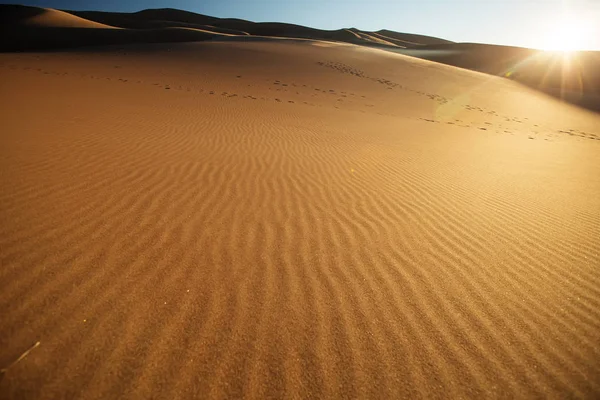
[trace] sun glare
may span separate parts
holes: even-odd
[[[590,27],[583,18],[578,18],[574,16],[564,16],[554,22],[545,34],[540,40],[542,49],[547,51],[570,52],[584,49],[588,43],[592,34]]]

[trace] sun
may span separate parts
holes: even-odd
[[[558,18],[549,26],[546,33],[540,39],[541,44],[540,48],[547,51],[570,52],[584,49],[588,45],[591,35],[593,35],[592,29],[584,18],[580,18],[570,15]]]

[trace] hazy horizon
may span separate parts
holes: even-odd
[[[241,0],[208,1],[200,2],[185,0],[168,1],[154,0],[133,0],[125,3],[118,1],[106,1],[34,0],[18,2],[0,0],[0,4],[19,4],[60,9],[123,12],[133,12],[151,8],[175,8],[222,18],[240,18],[258,22],[284,22],[328,30],[353,27],[368,31],[383,29],[433,36],[458,42],[474,42],[547,49],[600,50],[600,31],[594,22],[600,19],[600,2],[580,0],[574,1],[557,0],[491,1],[485,2],[470,0],[447,0],[398,1],[376,0],[368,2],[332,0],[325,4],[319,1],[310,0],[305,2],[291,1],[259,0],[249,2]]]

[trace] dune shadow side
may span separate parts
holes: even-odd
[[[143,43],[157,43],[202,41],[211,39],[219,35],[186,28],[168,28],[141,30],[117,29],[57,27],[31,28],[32,27],[18,28],[13,27],[9,30],[0,30],[0,52],[19,52],[37,50],[49,50],[91,46]]]
[[[44,13],[46,11],[42,8],[24,6],[20,5],[9,4],[7,5],[1,5],[0,10],[0,24],[3,26],[7,25],[12,24],[16,21],[26,20],[30,18],[35,17]]]

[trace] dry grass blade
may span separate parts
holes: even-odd
[[[23,359],[34,349],[40,345],[40,342],[38,341],[24,352],[14,361],[6,367],[2,369],[0,369],[0,379],[3,378],[5,373],[11,368]]]

